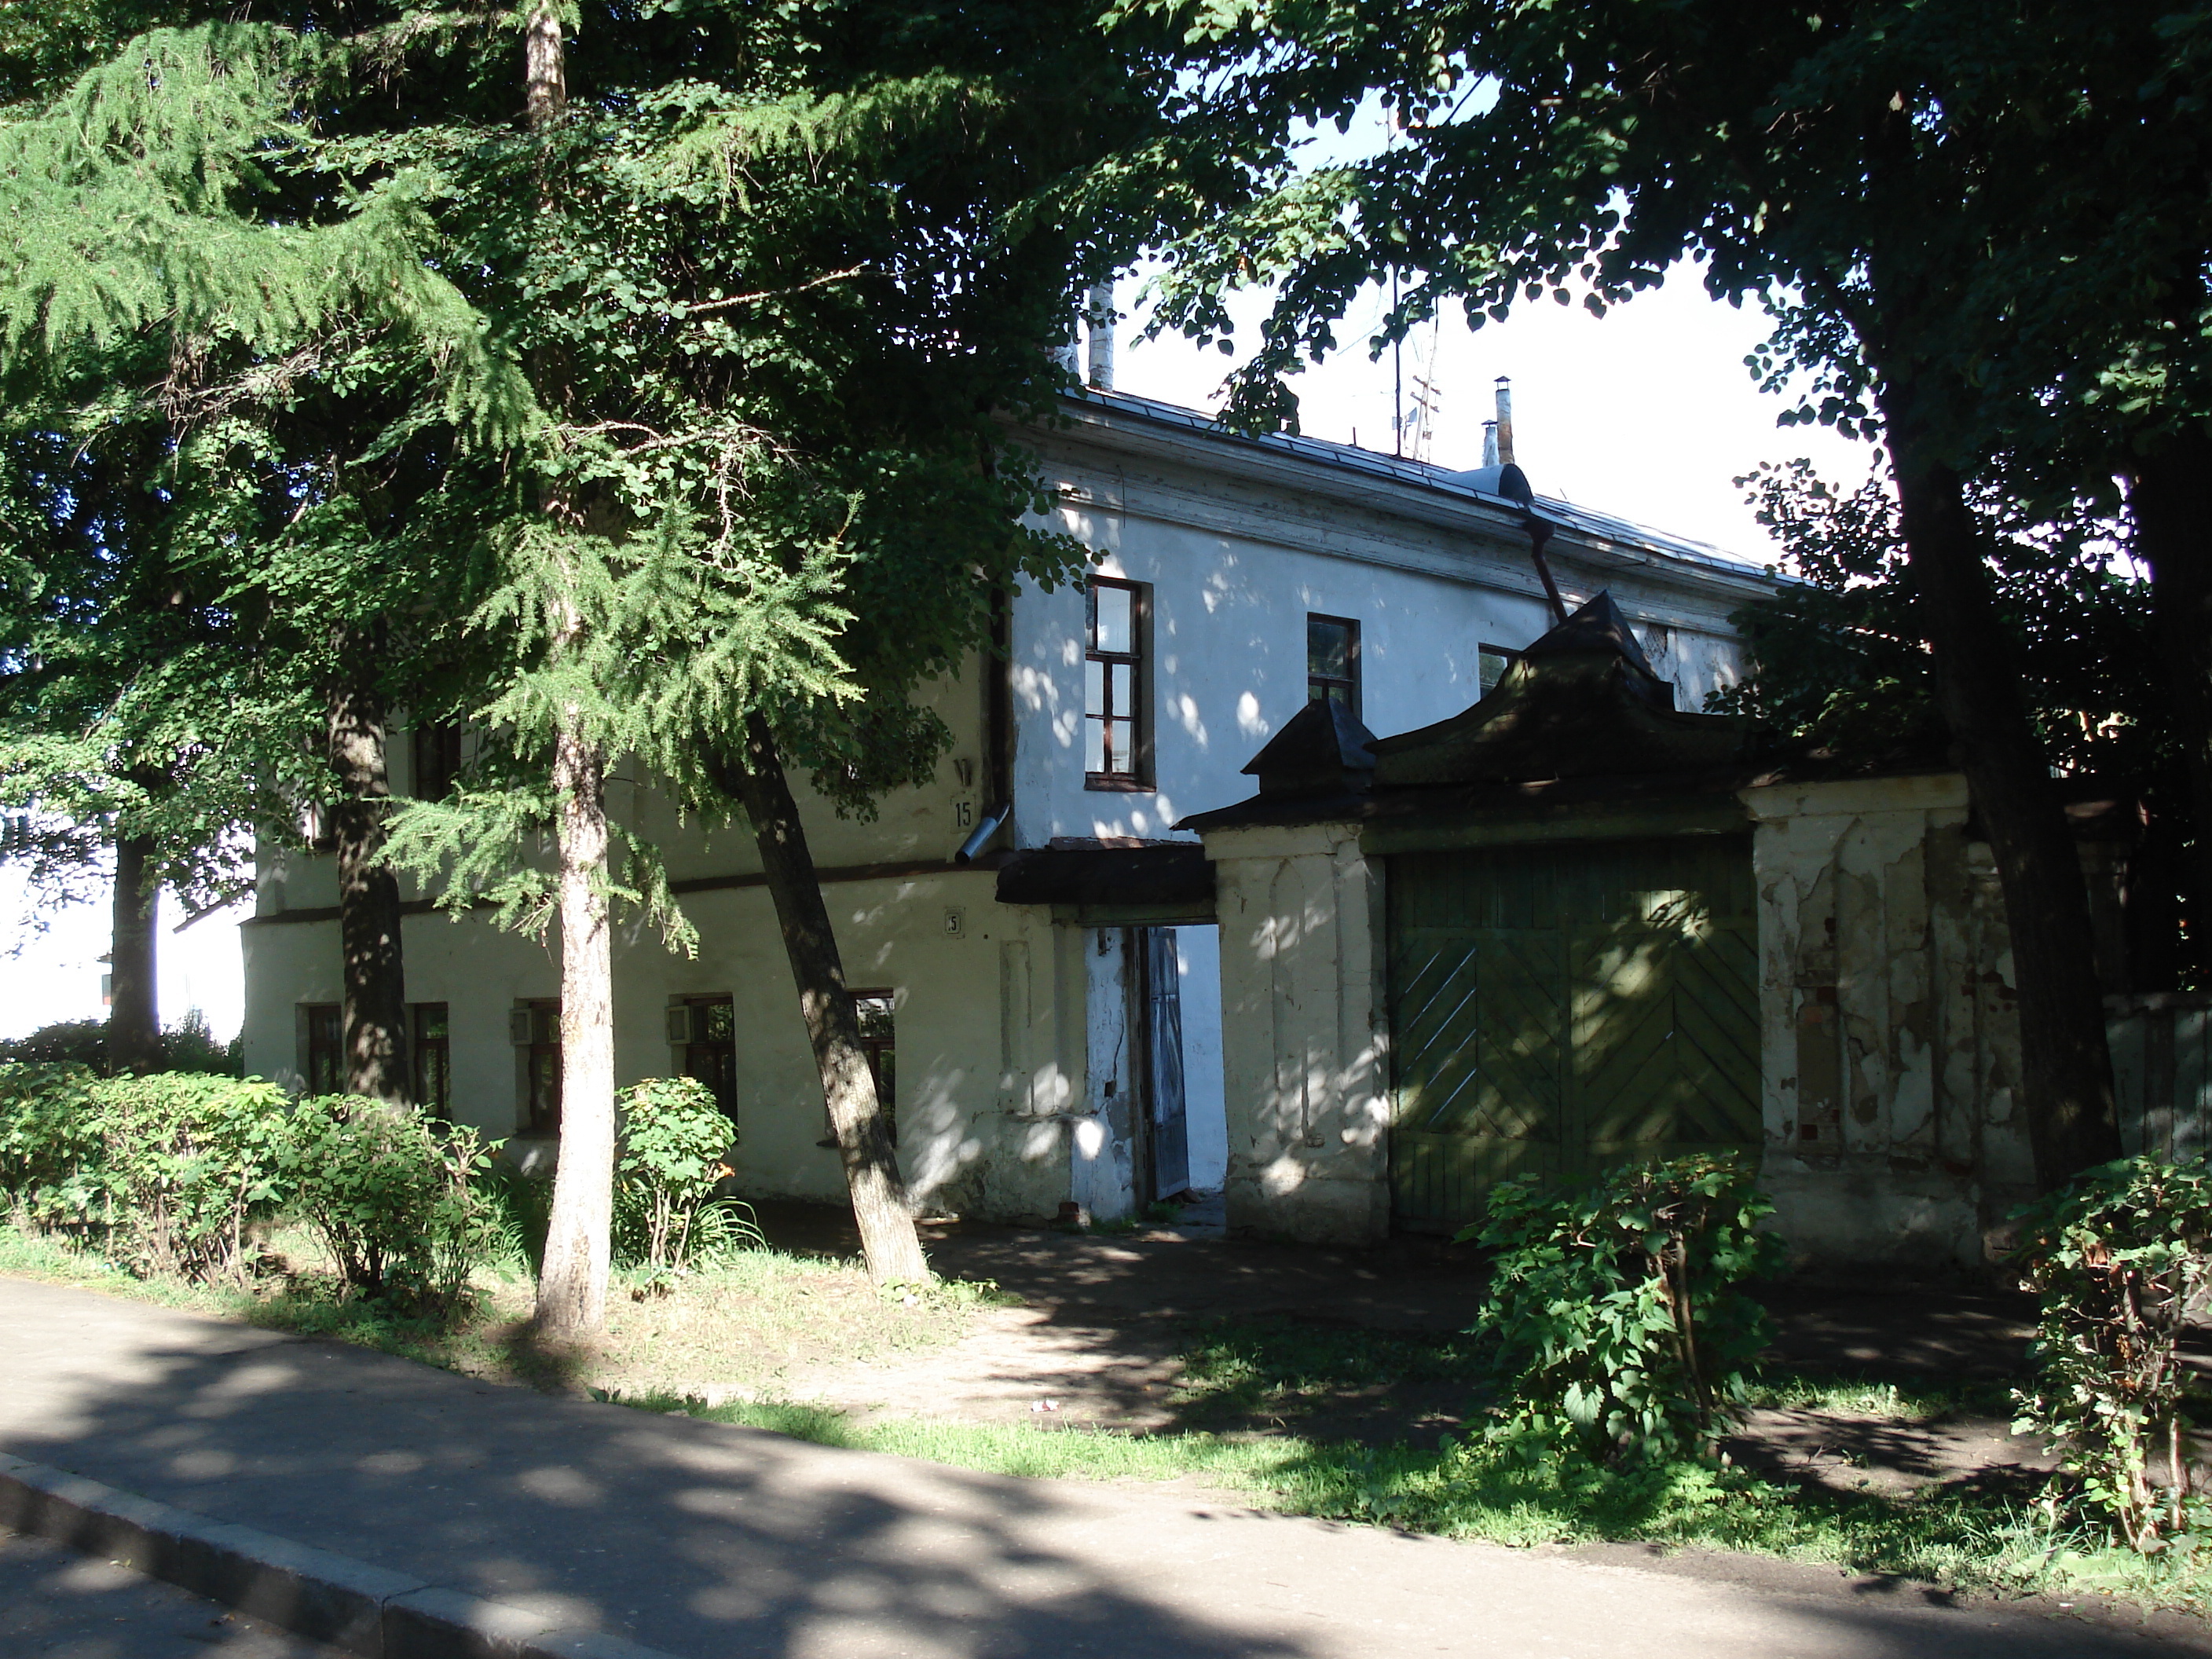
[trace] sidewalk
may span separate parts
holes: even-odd
[[[1775,1567],[1762,1585],[1261,1515],[1142,1491],[1012,1480],[485,1384],[396,1359],[42,1284],[0,1279],[0,1449],[195,1512],[693,1659],[1370,1659],[1404,1654],[1517,1659],[2096,1659],[2212,1650],[2185,1621],[2161,1621],[2163,1638],[1997,1608],[1930,1606],[1922,1592]]]

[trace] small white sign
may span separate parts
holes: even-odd
[[[964,938],[965,927],[964,910],[957,908],[946,908],[943,913],[943,933],[949,938]]]

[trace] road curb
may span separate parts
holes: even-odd
[[[544,1616],[234,1523],[222,1522],[8,1454],[0,1453],[0,1526],[109,1559],[289,1631],[367,1659],[678,1659],[675,1656],[597,1631],[559,1627]]]

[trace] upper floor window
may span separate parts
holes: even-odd
[[[1357,720],[1361,713],[1359,672],[1359,625],[1353,620],[1309,613],[1307,619],[1307,667],[1309,701],[1332,701],[1340,705]]]
[[[1138,584],[1113,579],[1092,578],[1086,586],[1085,759],[1086,787],[1097,788],[1140,788],[1145,787],[1144,674],[1144,591]]]

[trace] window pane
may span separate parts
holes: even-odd
[[[1097,585],[1093,589],[1095,609],[1094,650],[1124,653],[1133,652],[1133,592],[1127,588]]]
[[[1351,672],[1351,626],[1345,622],[1310,616],[1308,621],[1308,647],[1309,674],[1329,678],[1349,679]]]
[[[1124,719],[1106,722],[1109,755],[1108,764],[1101,769],[1119,775],[1131,775],[1135,771],[1134,758],[1133,723]]]
[[[1509,653],[1494,648],[1485,647],[1479,652],[1479,684],[1481,691],[1486,694],[1497,685],[1503,678],[1512,659]]]
[[[1106,770],[1104,750],[1104,723],[1097,718],[1086,718],[1085,722],[1085,768],[1087,772],[1098,773]]]
[[[1086,660],[1085,667],[1085,706],[1086,714],[1095,715],[1105,713],[1104,698],[1105,665],[1097,660]]]
[[[733,1040],[734,1031],[733,1005],[730,1002],[718,1002],[707,1005],[705,1026],[708,1040],[711,1042],[729,1042]]]
[[[1127,664],[1109,664],[1109,682],[1111,696],[1110,713],[1116,717],[1130,716],[1134,714],[1133,679],[1134,665]]]

